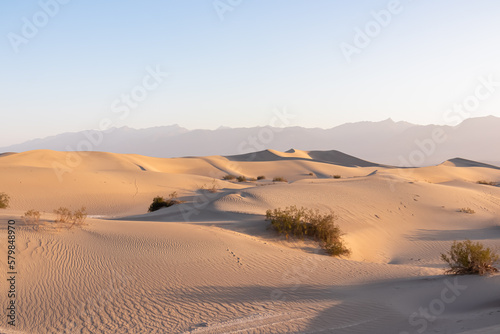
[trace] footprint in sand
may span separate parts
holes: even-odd
[[[237,257],[235,253],[228,248],[225,250],[228,251],[232,256],[232,257],[236,259],[237,264],[241,265],[242,267],[243,263],[241,261],[240,257]]]

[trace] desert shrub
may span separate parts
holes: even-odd
[[[485,185],[495,186],[498,185],[496,182],[483,180],[481,180],[477,181],[478,184]]]
[[[86,208],[84,207],[79,208],[81,209],[76,210],[73,214],[73,224],[70,228],[76,225],[76,226],[80,226],[83,225],[87,217]]]
[[[283,209],[266,210],[266,220],[271,222],[272,228],[280,234],[285,234],[287,239],[291,236],[302,239],[306,237],[312,238],[320,242],[321,247],[331,256],[349,255],[350,251],[343,242],[342,237],[343,234],[340,229],[335,223],[336,217],[333,213],[326,214],[322,214],[317,210],[301,208],[300,209],[295,206],[291,206]]]
[[[273,180],[273,182],[289,182],[283,177],[274,177]]]
[[[238,182],[246,182],[247,180],[245,176],[238,176],[237,179]]]
[[[236,178],[236,176],[231,174],[228,174],[222,177],[224,178],[221,179],[226,180],[235,180]]]
[[[459,213],[460,212],[471,214],[474,214],[475,212],[474,210],[468,207],[467,208],[463,208],[459,209]]]
[[[258,180],[256,178],[252,177],[247,179],[249,181],[253,181],[251,182]]]
[[[258,175],[257,180],[264,180],[266,177],[262,175],[260,176],[259,177]]]
[[[64,207],[60,207],[59,209],[54,210],[54,212],[57,216],[56,220],[55,221],[56,223],[60,223],[69,224],[72,219],[72,213],[69,209]]]
[[[311,172],[309,173],[308,174],[308,175],[313,176],[315,175],[313,174],[315,173]]]
[[[341,175],[333,175],[331,176],[335,179],[340,179],[341,177]]]
[[[87,217],[86,208],[82,207],[74,212],[65,207],[61,207],[53,212],[57,215],[55,222],[59,227],[64,226],[70,229],[76,226],[80,226],[84,225],[84,223]]]
[[[7,194],[2,192],[1,194],[0,192],[0,209],[5,209],[9,207],[10,198]]]
[[[40,219],[41,215],[39,211],[31,209],[31,210],[26,211],[24,215],[22,217],[26,225],[33,225],[37,230],[40,223]]]
[[[200,190],[205,191],[205,190],[209,192],[210,193],[217,193],[220,188],[216,180],[214,179],[211,184],[212,185],[208,186],[205,183],[200,189]]]
[[[208,188],[207,189],[208,192],[210,193],[214,193],[218,192],[218,188],[219,189],[217,185],[215,184],[214,184]]]
[[[441,254],[441,259],[447,263],[450,267],[445,273],[458,275],[471,274],[476,274],[483,275],[490,272],[495,272],[499,271],[492,265],[499,260],[499,256],[489,248],[485,248],[482,244],[478,242],[474,243],[469,240],[461,242],[454,241],[449,252],[446,254]]]
[[[166,202],[164,198],[160,196],[157,196],[153,198],[153,202],[150,205],[148,209],[148,212],[153,212],[158,210],[164,207],[167,207]]]
[[[163,197],[159,196],[155,197],[148,210],[148,212],[151,212],[156,211],[162,208],[167,207],[173,206],[173,205],[182,203],[181,201],[177,200],[178,195],[175,191],[170,194],[169,193],[169,198],[165,199]]]

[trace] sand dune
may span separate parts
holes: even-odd
[[[269,149],[263,151],[226,157],[231,161],[238,161],[242,162],[246,161],[250,161],[254,162],[259,161],[268,161],[291,160],[297,159],[298,160],[311,160],[316,162],[329,163],[345,167],[372,167],[381,166],[381,165],[363,160],[334,150],[330,151],[306,151],[291,149],[285,152],[281,152]]]
[[[21,215],[28,209],[42,210],[46,221],[54,220],[52,210],[62,205],[73,209],[85,205],[91,217],[83,228],[54,232],[20,227],[17,234],[19,270],[18,330],[23,333],[402,333],[492,333],[500,320],[499,276],[459,277],[444,276],[440,254],[448,249],[453,240],[475,239],[496,249],[500,247],[500,187],[477,184],[477,180],[500,181],[500,170],[496,167],[455,158],[437,166],[421,168],[396,168],[368,162],[334,151],[321,152],[292,150],[287,152],[269,150],[247,155],[227,157],[217,156],[168,159],[94,152],[69,153],[44,150],[0,156],[0,190],[11,195],[11,207],[0,212],[0,220],[15,219],[22,225]],[[348,258],[328,258],[314,241],[288,241],[269,230],[263,216],[266,210],[290,205],[316,208],[323,212],[334,211],[353,255]],[[150,213],[146,210],[155,195],[166,196],[175,190],[185,203]],[[247,182],[223,181],[225,174],[243,175],[249,178],[265,175],[265,180]],[[426,317],[418,312],[441,305],[443,309]],[[14,334],[3,319],[0,331]],[[473,208],[475,215],[458,212],[463,207]],[[275,176],[285,177],[289,182],[271,182]],[[6,256],[0,256],[0,267],[6,268]],[[6,293],[1,292],[0,303],[6,305]],[[213,185],[218,189],[214,194],[205,190]],[[0,237],[5,239],[6,229],[3,223]],[[0,279],[7,279],[3,270]]]

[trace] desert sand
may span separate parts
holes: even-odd
[[[0,323],[0,332],[11,333],[396,333],[498,333],[500,320],[500,275],[476,276],[444,276],[445,265],[439,258],[455,240],[472,239],[500,251],[500,187],[477,184],[477,180],[500,181],[500,168],[457,158],[432,167],[416,168],[398,168],[360,160],[338,152],[276,151],[269,150],[246,155],[226,157],[218,156],[164,159],[133,155],[92,152],[63,152],[39,150],[0,156],[0,190],[11,197],[10,208],[0,211],[2,245],[7,241],[6,222],[14,218],[17,223],[18,296],[17,301],[18,322],[15,328],[8,326],[4,315]],[[327,256],[314,241],[286,240],[270,229],[264,217],[266,210],[291,205],[335,212],[353,255],[339,258]],[[42,221],[49,226],[55,218],[53,210],[62,206],[74,209],[85,206],[89,215],[85,226],[68,230],[34,229],[23,225],[22,214],[31,208],[42,212]],[[167,196],[175,190],[184,203],[147,214],[148,207],[155,195]],[[6,246],[2,246],[0,259],[0,305],[7,305]],[[242,182],[221,180],[225,174],[243,175],[249,178],[264,175],[265,180]],[[459,212],[464,206],[473,209],[475,214]],[[288,182],[271,182],[277,176],[286,178]],[[218,190],[213,193],[206,190],[212,187]]]

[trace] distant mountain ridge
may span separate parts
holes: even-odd
[[[395,122],[390,119],[379,122],[365,122],[349,123],[328,129],[295,127],[279,128],[270,127],[234,128],[221,127],[215,130],[188,130],[177,125],[163,126],[144,129],[134,129],[126,127],[115,128],[105,133],[92,130],[73,133],[67,133],[0,148],[0,152],[19,152],[38,149],[48,149],[60,151],[96,151],[137,154],[156,157],[175,157],[220,155],[231,156],[271,149],[285,152],[291,148],[308,151],[339,151],[363,160],[384,164],[400,166],[419,166],[436,165],[455,157],[497,165],[500,163],[500,118],[491,116],[467,119],[457,126],[427,125],[417,125],[405,122]]]

